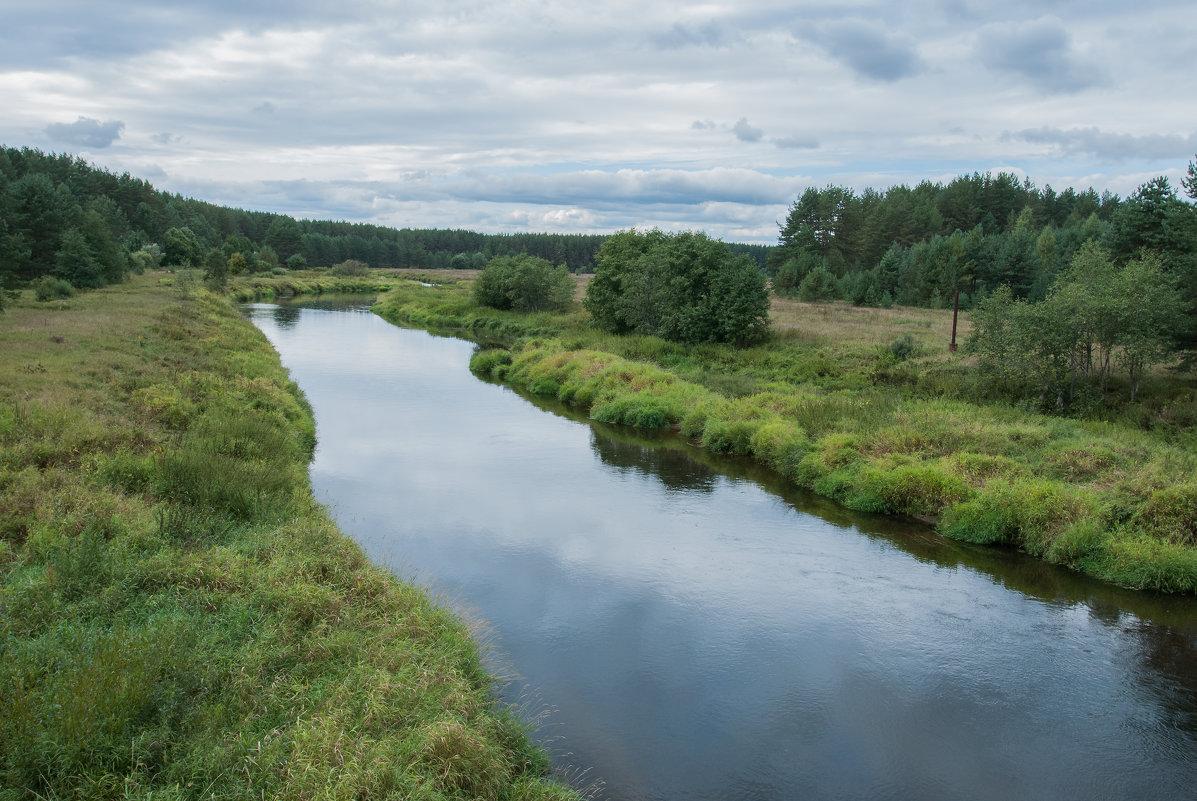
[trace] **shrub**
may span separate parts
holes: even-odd
[[[749,256],[732,257],[727,245],[700,233],[686,232],[668,235],[658,230],[641,233],[631,229],[608,238],[598,252],[596,275],[588,285],[584,304],[598,326],[612,333],[649,335],[684,343],[719,342],[745,344],[761,340],[767,335],[769,301],[765,276]]]
[[[888,352],[896,362],[904,361],[914,355],[915,351],[915,346],[913,338],[910,333],[905,333],[903,336],[892,341],[888,347]]]
[[[545,259],[524,255],[492,258],[484,268],[474,285],[474,299],[478,304],[498,309],[525,312],[568,309],[572,302],[574,290],[573,278],[564,265],[555,267]]]
[[[43,302],[58,299],[70,298],[75,295],[76,290],[68,281],[54,276],[45,275],[33,284],[36,299]]]

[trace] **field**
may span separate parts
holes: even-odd
[[[478,644],[464,624],[417,588],[370,564],[312,500],[305,471],[315,442],[311,411],[264,338],[225,299],[162,274],[147,274],[117,286],[44,304],[26,294],[0,316],[0,619],[0,798],[244,798],[567,799],[577,794],[547,778],[548,758],[528,741],[523,723],[495,701],[496,681],[483,670]]]

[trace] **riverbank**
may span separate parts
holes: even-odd
[[[147,273],[121,285],[43,304],[27,293],[0,317],[0,682],[0,797],[147,798],[576,798],[576,793],[548,779],[549,759],[529,741],[525,725],[495,702],[496,687],[466,626],[416,588],[368,562],[311,498],[306,469],[315,443],[311,412],[264,337],[223,298]]]
[[[779,332],[768,345],[740,350],[723,346],[683,346],[648,337],[615,337],[592,330],[583,313],[520,315],[475,307],[466,281],[433,287],[402,283],[379,301],[374,311],[392,322],[460,333],[507,347],[481,351],[471,364],[475,372],[587,410],[596,419],[646,428],[675,427],[704,448],[754,457],[792,482],[859,511],[912,516],[928,521],[943,535],[969,542],[1015,547],[1042,559],[1131,588],[1190,594],[1197,591],[1197,457],[1189,414],[1193,399],[1180,392],[1159,400],[1157,430],[1147,432],[1118,420],[1077,420],[1036,414],[995,401],[970,403],[972,372],[961,357],[943,355],[943,312],[920,310],[852,310],[774,303]]]

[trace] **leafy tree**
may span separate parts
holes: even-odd
[[[235,252],[227,258],[227,271],[229,275],[239,275],[250,271],[250,266],[244,254],[240,252]]]
[[[163,263],[168,266],[177,267],[193,267],[202,263],[205,253],[203,247],[195,233],[189,227],[173,227],[165,231],[163,245]]]
[[[573,303],[574,281],[565,265],[555,267],[545,259],[524,255],[498,257],[491,259],[483,269],[474,285],[474,298],[477,303],[497,309],[525,312],[567,309]]]
[[[1175,353],[1174,343],[1187,306],[1160,256],[1150,251],[1118,269],[1109,250],[1091,241],[1082,247],[1041,303],[1017,300],[1008,285],[1000,288],[979,304],[972,316],[973,330],[966,344],[966,352],[977,355],[980,372],[1004,390],[1020,396],[1037,394],[1043,406],[1062,409],[1073,402],[1082,386],[1105,392],[1114,361],[1126,369],[1132,402],[1148,369]]]
[[[768,297],[764,275],[751,255],[732,256],[727,246],[700,233],[665,234],[656,229],[642,233],[632,230],[618,233],[605,242],[598,253],[596,274],[588,286],[584,303],[596,324],[609,331],[639,333],[687,343],[708,342],[746,343],[761,339],[768,331]]]
[[[1117,276],[1110,289],[1110,294],[1119,304],[1118,342],[1122,347],[1118,357],[1128,373],[1130,385],[1130,401],[1134,400],[1143,378],[1149,368],[1166,360],[1172,351],[1175,340],[1189,305],[1177,291],[1172,277],[1158,254],[1146,253],[1141,257],[1131,261]]]
[[[163,257],[161,250],[156,244],[150,243],[137,250],[130,253],[129,258],[130,268],[139,275],[147,270],[157,269],[160,265]]]
[[[615,234],[602,244],[596,257],[596,273],[588,285],[583,304],[599,327],[614,333],[630,333],[635,327],[653,323],[642,314],[628,313],[638,305],[646,305],[651,308],[654,282],[649,279],[652,261],[650,254],[665,240],[665,234],[657,229],[641,233],[632,229]],[[629,300],[623,297],[630,292]]]
[[[297,270],[307,269],[308,265],[307,260],[302,253],[296,253],[286,259],[286,264],[288,269]]]

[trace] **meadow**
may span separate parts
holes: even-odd
[[[28,290],[0,316],[0,626],[0,799],[50,798],[237,799],[251,798],[568,799],[578,794],[549,777],[549,757],[534,745],[517,712],[496,703],[497,680],[484,669],[479,643],[464,623],[418,588],[371,564],[312,499],[306,471],[316,440],[312,413],[265,338],[223,297],[164,273],[148,273],[112,287],[41,303]]]
[[[477,307],[471,299],[468,280],[445,279],[438,287],[403,281],[375,305],[375,312],[396,323],[459,332],[487,345],[471,362],[475,372],[584,409],[595,419],[645,428],[674,427],[702,448],[754,457],[789,480],[855,510],[921,518],[946,537],[1021,550],[1033,556],[1128,587],[1185,594],[1197,591],[1197,387],[1191,376],[1157,369],[1135,403],[1097,404],[1083,417],[1051,416],[1003,399],[980,380],[967,355],[948,352],[952,311],[904,308],[874,309],[773,299],[771,340],[756,347],[676,344],[652,337],[609,335],[591,327],[584,312],[516,314]],[[962,342],[969,329],[964,320],[957,335]]]

